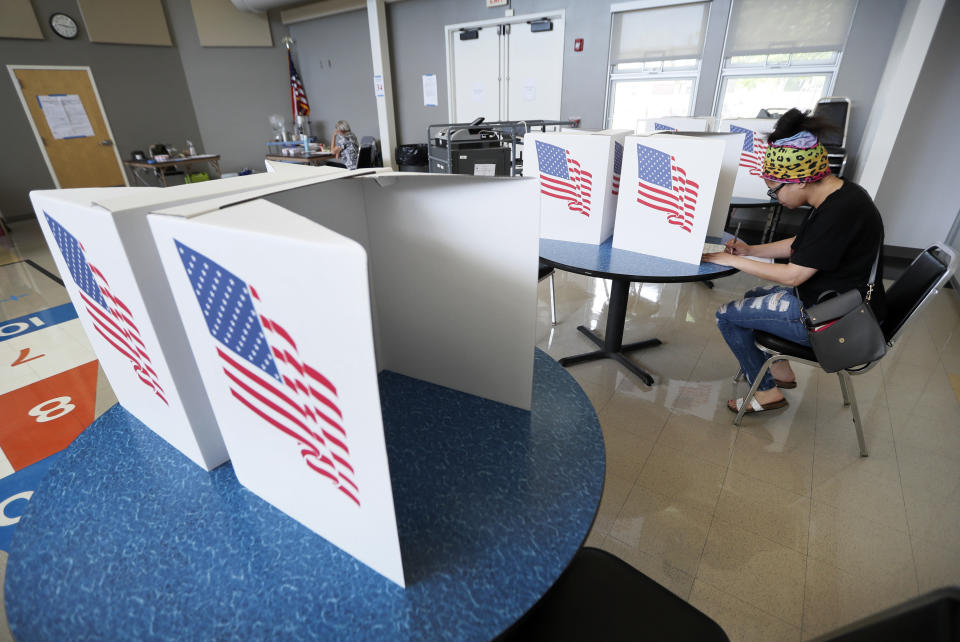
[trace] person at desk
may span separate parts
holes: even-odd
[[[336,124],[335,131],[331,140],[331,150],[334,155],[336,160],[343,164],[346,168],[352,170],[357,169],[359,154],[359,143],[357,137],[351,130],[349,123],[344,120],[339,120]]]
[[[809,345],[802,314],[802,306],[813,306],[822,294],[832,291],[843,292],[856,287],[871,305],[878,319],[882,319],[885,310],[880,259],[874,289],[868,293],[871,272],[884,238],[882,219],[870,196],[860,186],[830,174],[827,154],[818,137],[832,126],[792,108],[778,120],[774,132],[769,135],[762,173],[770,197],[789,209],[807,205],[814,208],[795,237],[752,246],[733,238],[727,242],[725,252],[704,254],[703,260],[729,266],[776,284],[750,290],[740,299],[721,306],[716,314],[719,329],[751,385],[767,357],[754,345],[754,330],[761,330],[800,344]],[[795,376],[787,360],[773,363],[759,385],[748,414],[782,408],[789,404],[779,389],[796,388]],[[788,259],[788,263],[770,263],[751,260],[750,256],[774,259]],[[737,412],[743,400],[728,401],[730,411]]]

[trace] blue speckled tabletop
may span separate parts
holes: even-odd
[[[540,258],[561,269],[591,276],[649,282],[685,282],[711,279],[730,275],[738,271],[732,268],[711,263],[690,264],[620,249],[612,248],[612,237],[599,245],[544,239],[540,240]],[[708,237],[707,242],[719,243],[721,239]]]
[[[392,373],[381,373],[380,389],[407,589],[401,589],[241,487],[229,463],[207,474],[116,405],[71,444],[35,493],[15,533],[7,567],[6,604],[12,629],[17,640],[308,639],[487,640],[505,629],[532,605],[557,578],[587,535],[599,503],[604,477],[604,448],[598,419],[586,395],[564,369],[538,349],[531,413]]]

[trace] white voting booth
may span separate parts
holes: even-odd
[[[541,225],[540,234],[542,238],[600,245],[613,233],[620,183],[624,139],[630,132],[626,130],[582,131],[570,130],[565,132],[529,133],[524,137],[525,175],[535,177],[539,183]]]
[[[744,138],[739,163],[738,172],[733,194],[736,197],[768,200],[766,186],[761,178],[763,162],[767,147],[767,137],[774,129],[777,119],[734,119],[720,121],[718,129],[722,132],[730,132],[743,134]]]
[[[660,134],[648,136],[629,136],[625,142],[623,172],[624,189],[619,200],[612,247],[699,265],[708,230],[722,229],[732,188],[731,177],[734,171],[734,150],[739,138],[733,136]]]
[[[240,178],[250,189],[194,190],[196,199],[163,197],[177,188],[97,190],[98,206],[87,198],[83,207],[62,206],[73,190],[34,195],[40,217],[46,210],[78,235],[76,245],[98,272],[110,272],[110,294],[98,276],[80,275],[69,293],[78,307],[85,304],[81,288],[123,298],[143,335],[154,331],[144,343],[167,398],[180,399],[179,414],[147,405],[137,385],[155,396],[143,381],[124,382],[133,360],[111,354],[109,344],[96,342],[96,328],[85,324],[100,358],[117,362],[105,368],[122,404],[178,449],[208,468],[230,457],[238,478],[247,488],[394,582],[405,585],[377,390],[377,371],[389,370],[525,409],[531,404],[535,325],[538,228],[537,195],[533,181],[457,176],[351,172],[294,172],[295,180],[281,172]],[[77,252],[71,245],[57,261],[64,275]],[[193,435],[194,444],[170,437],[173,429]],[[44,227],[53,249],[62,231]],[[217,439],[219,451],[204,441]]]
[[[303,179],[303,171],[281,176],[263,174],[167,188],[135,187],[32,191],[31,199],[46,240],[87,335],[121,405],[200,466],[209,470],[226,461],[228,457],[184,334],[178,313],[171,307],[169,289],[145,217],[151,208]]]

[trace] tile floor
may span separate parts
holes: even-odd
[[[799,640],[813,637],[936,587],[960,582],[960,297],[948,290],[938,295],[876,369],[853,379],[871,456],[860,458],[849,409],[843,408],[837,377],[797,365],[798,388],[785,392],[791,406],[775,416],[747,417],[738,429],[726,407],[737,365],[715,327],[714,309],[758,283],[751,277],[740,275],[718,280],[713,291],[700,284],[633,284],[624,342],[658,336],[665,344],[633,355],[657,380],[652,389],[609,360],[569,368],[593,402],[602,423],[607,451],[606,485],[599,513],[587,543],[618,555],[715,619],[733,640]],[[604,328],[609,284],[604,281],[556,271],[559,325],[550,327],[547,281],[540,283],[537,344],[556,358],[593,349],[575,328],[579,325]]]
[[[665,344],[634,355],[656,378],[656,385],[649,388],[610,360],[571,367],[570,371],[591,399],[601,420],[607,451],[607,475],[602,503],[587,543],[613,552],[714,618],[733,640],[797,640],[810,638],[936,587],[960,582],[960,299],[950,290],[940,294],[875,370],[854,379],[871,455],[861,459],[848,409],[843,408],[836,377],[797,365],[798,388],[786,392],[791,407],[776,415],[745,419],[741,428],[731,426],[732,415],[724,407],[737,366],[715,327],[713,310],[757,283],[750,277],[739,275],[719,280],[712,291],[700,284],[633,284],[629,303],[625,341],[658,336]],[[540,284],[537,345],[556,358],[593,349],[575,326],[604,327],[609,283],[558,271],[556,277],[559,325],[550,327],[546,281]],[[55,273],[55,266],[34,223],[15,224],[16,257],[29,258]],[[97,415],[112,403],[112,392],[101,376],[97,397]]]

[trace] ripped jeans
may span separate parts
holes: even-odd
[[[792,289],[780,284],[755,288],[745,293],[742,299],[725,304],[718,309],[716,315],[718,327],[724,339],[739,362],[748,381],[751,385],[768,356],[755,346],[753,330],[761,330],[800,344],[809,345],[805,326],[801,317],[801,307]],[[757,390],[768,390],[775,387],[774,379],[768,369]]]

